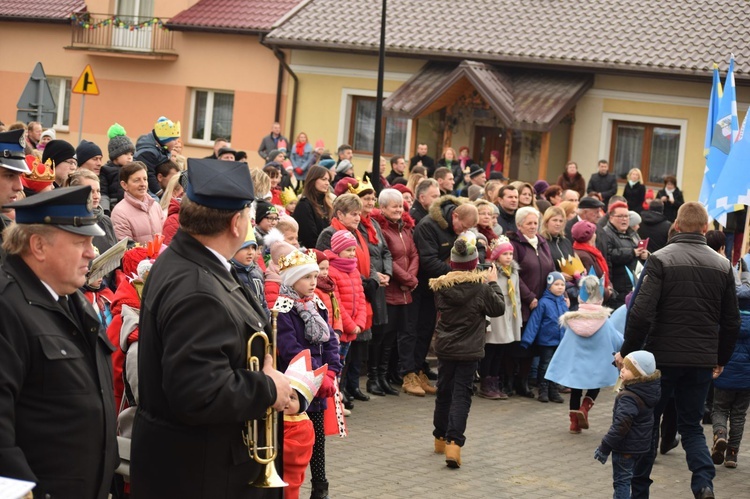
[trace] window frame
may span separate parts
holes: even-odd
[[[213,127],[214,97],[216,93],[232,95],[233,99],[235,96],[235,92],[226,90],[217,90],[202,88],[191,88],[191,103],[190,107],[188,145],[205,146],[213,147],[214,140],[211,140],[211,131]],[[193,137],[197,97],[197,92],[207,92],[206,111],[206,118],[205,116],[203,139],[198,139]],[[234,112],[234,103],[233,101],[232,112],[232,136],[233,132]],[[205,138],[208,134],[208,139]]]
[[[348,89],[343,89],[342,94],[342,102],[340,118],[339,137],[338,139],[340,144],[346,143],[355,146],[352,142],[354,135],[354,126],[356,115],[356,100],[362,98],[371,99],[375,99],[377,95],[375,91]],[[403,152],[386,152],[382,150],[385,142],[385,127],[388,116],[382,115],[383,121],[381,151],[382,156],[388,158],[395,155],[402,155],[406,158],[411,147],[413,119],[406,119],[406,128],[405,132],[406,138]],[[366,157],[371,157],[373,151],[352,150],[355,156]],[[384,92],[383,97],[385,98],[389,96],[390,92]]]
[[[602,113],[603,124],[601,132],[599,157],[608,157],[610,172],[614,173],[614,161],[616,129],[616,124],[625,124],[645,126],[648,131],[644,136],[644,148],[641,156],[648,158],[646,153],[651,151],[651,140],[654,128],[659,127],[679,129],[678,155],[675,176],[679,186],[682,182],[687,144],[688,120],[649,116],[633,115],[614,113]],[[647,181],[649,169],[642,164],[640,168],[644,178],[644,185],[650,188],[662,188],[664,183]],[[624,185],[628,180],[617,178],[618,185]]]
[[[58,95],[54,96],[56,107],[56,112],[55,121],[52,127],[55,131],[65,132],[69,132],[71,126],[63,124],[65,105],[65,99],[68,98],[68,108],[70,112],[72,93],[71,91],[66,91],[68,88],[72,90],[72,77],[51,75],[46,77],[48,84],[51,79],[60,80],[63,84],[60,85],[58,91]]]

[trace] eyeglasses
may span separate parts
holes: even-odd
[[[280,217],[276,216],[272,217],[270,216],[265,218],[271,222],[278,222],[280,219]]]

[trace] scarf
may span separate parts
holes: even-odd
[[[328,276],[324,277],[319,275],[317,279],[317,288],[319,289],[330,297],[332,309],[330,312],[331,316],[335,319],[339,319],[340,315],[340,310],[338,302],[335,295],[335,284],[333,280]]]
[[[513,309],[513,317],[516,318],[517,316],[517,305],[516,300],[515,289],[511,278],[512,270],[512,266],[501,266],[499,267],[503,275],[507,278],[508,284],[508,295],[510,299]]]
[[[527,242],[537,251],[538,254],[538,236],[535,235],[533,238],[526,238]]]
[[[498,238],[497,234],[490,227],[486,226],[477,225],[476,228],[479,233],[487,238],[488,244]]]
[[[372,244],[377,246],[379,243],[377,232],[373,225],[372,220],[369,214],[368,215],[362,214],[361,217],[361,223],[365,228],[367,232],[369,242]]]
[[[574,250],[584,251],[587,252],[593,256],[596,263],[599,267],[605,278],[605,287],[609,287],[610,283],[610,280],[607,272],[608,268],[607,263],[605,258],[602,254],[599,249],[592,245],[575,241],[574,240],[573,245]],[[586,269],[587,271],[590,269]]]
[[[369,277],[371,272],[370,267],[370,258],[369,249],[367,243],[364,239],[364,237],[359,230],[351,231],[357,240],[358,244],[356,247],[356,264],[360,274],[365,277]],[[331,221],[331,226],[338,230],[350,230],[342,224],[335,216]]]
[[[330,338],[330,330],[328,324],[319,313],[313,297],[300,298],[297,292],[292,288],[282,284],[280,288],[279,294],[290,298],[294,300],[293,308],[304,322],[304,329],[305,339],[312,344],[318,344],[328,342]]]
[[[631,188],[632,188],[639,182],[637,181],[628,180],[628,183]]]
[[[344,273],[348,274],[354,271],[357,267],[357,259],[349,258],[342,258],[338,256],[334,258],[329,258],[331,266]]]
[[[676,189],[670,189],[665,187],[664,191],[670,198],[673,195]]]
[[[298,156],[304,156],[306,143],[302,143],[298,142],[295,145],[295,151]]]

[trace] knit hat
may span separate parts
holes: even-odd
[[[109,139],[108,146],[108,153],[111,161],[113,161],[119,157],[128,153],[134,154],[135,150],[133,143],[126,135],[125,129],[117,123],[114,123],[108,130],[107,135]]]
[[[317,249],[313,249],[314,252],[316,256],[317,263],[320,265],[321,262],[330,260],[328,258],[323,251]]]
[[[247,234],[245,240],[240,248],[240,249],[244,249],[252,245],[257,248],[258,245],[256,239],[255,232],[252,226],[248,225],[248,229]]]
[[[548,274],[546,281],[547,285],[547,290],[555,282],[559,280],[565,282],[565,278],[561,272],[553,271]]]
[[[285,241],[282,233],[277,228],[271,228],[263,239],[264,246],[269,249],[272,262],[278,265],[281,258],[289,254],[296,249],[295,247]]]
[[[44,150],[42,158],[42,162],[46,164],[49,159],[53,168],[57,165],[67,160],[76,158],[76,150],[71,144],[63,140],[54,140],[47,143],[47,144]]]
[[[181,135],[180,123],[179,121],[175,123],[163,116],[157,120],[154,126],[154,131],[161,145],[165,145],[171,141],[178,139]]]
[[[549,184],[547,181],[543,180],[537,180],[533,185],[535,191],[538,196],[542,194],[548,187],[549,189]]]
[[[324,142],[322,139],[318,139],[315,143],[315,149],[324,148],[325,146]]]
[[[313,370],[309,348],[299,352],[292,360],[289,364],[284,374],[288,379],[293,389],[299,393],[300,413],[306,411],[322,384],[327,372],[328,367],[327,363],[317,369]]]
[[[338,165],[336,167],[336,173],[342,173],[347,171],[348,170],[353,168],[353,164],[348,160],[344,159],[344,160],[340,161]]]
[[[584,243],[590,241],[592,237],[596,231],[596,225],[592,223],[585,220],[577,221],[571,228],[571,233],[573,240],[580,243]]]
[[[456,270],[470,271],[476,268],[478,261],[478,253],[476,245],[476,235],[468,231],[460,234],[454,243],[450,256],[450,265],[451,269]]]
[[[316,258],[315,253],[311,250],[305,253],[295,248],[285,256],[280,257],[278,261],[279,271],[283,284],[291,287],[301,278],[313,272],[319,272],[319,269]]]
[[[514,249],[508,238],[502,235],[497,237],[497,242],[491,254],[490,260],[496,261],[500,256],[502,254],[509,251],[514,253]]]
[[[43,131],[41,135],[41,138],[45,137],[49,137],[52,141],[56,139],[56,132],[53,128],[49,128],[49,129]]]
[[[78,161],[78,165],[81,166],[89,160],[97,156],[102,156],[102,152],[99,146],[92,142],[83,139],[76,149],[76,157]]]
[[[266,158],[267,162],[271,162],[281,153],[283,152],[278,149],[272,149],[268,154]]]
[[[484,168],[476,164],[472,164],[469,168],[469,178],[473,178],[485,172]]]
[[[332,168],[335,164],[335,160],[330,158],[326,159],[320,160],[318,164],[322,167],[328,169]]]
[[[629,227],[632,227],[636,225],[640,225],[642,221],[641,217],[637,212],[633,211],[629,211]]]
[[[468,186],[468,197],[471,202],[475,201],[481,196],[483,192],[483,188],[481,186],[475,185],[472,185]]]
[[[402,195],[407,193],[414,197],[414,195],[412,191],[406,185],[397,183],[397,184],[392,185],[392,188],[400,192]]]
[[[356,189],[357,188],[353,187],[358,185],[358,180],[352,177],[345,177],[337,182],[334,188],[334,194],[336,197],[340,196],[345,193],[355,193]],[[349,189],[351,185],[352,189]]]
[[[338,255],[345,250],[349,248],[357,246],[357,242],[355,237],[347,230],[339,230],[334,233],[331,239],[331,251]]]
[[[256,225],[260,223],[263,219],[267,218],[270,214],[278,214],[278,211],[276,207],[270,203],[264,200],[257,200],[256,203],[255,221]]]
[[[644,350],[640,350],[629,353],[623,360],[625,367],[637,378],[643,376],[650,376],[655,372],[656,368],[654,355],[650,352]]]

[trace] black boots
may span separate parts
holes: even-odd
[[[366,383],[366,391],[372,395],[381,396],[385,396],[385,393],[381,387],[378,378],[378,371],[377,366],[368,367],[368,380]]]
[[[312,481],[311,483],[312,487],[310,499],[329,499],[328,491],[329,485],[329,481],[319,481],[321,482]]]
[[[528,376],[516,379],[515,388],[516,393],[521,396],[530,398],[534,398],[534,395],[528,385]]]

